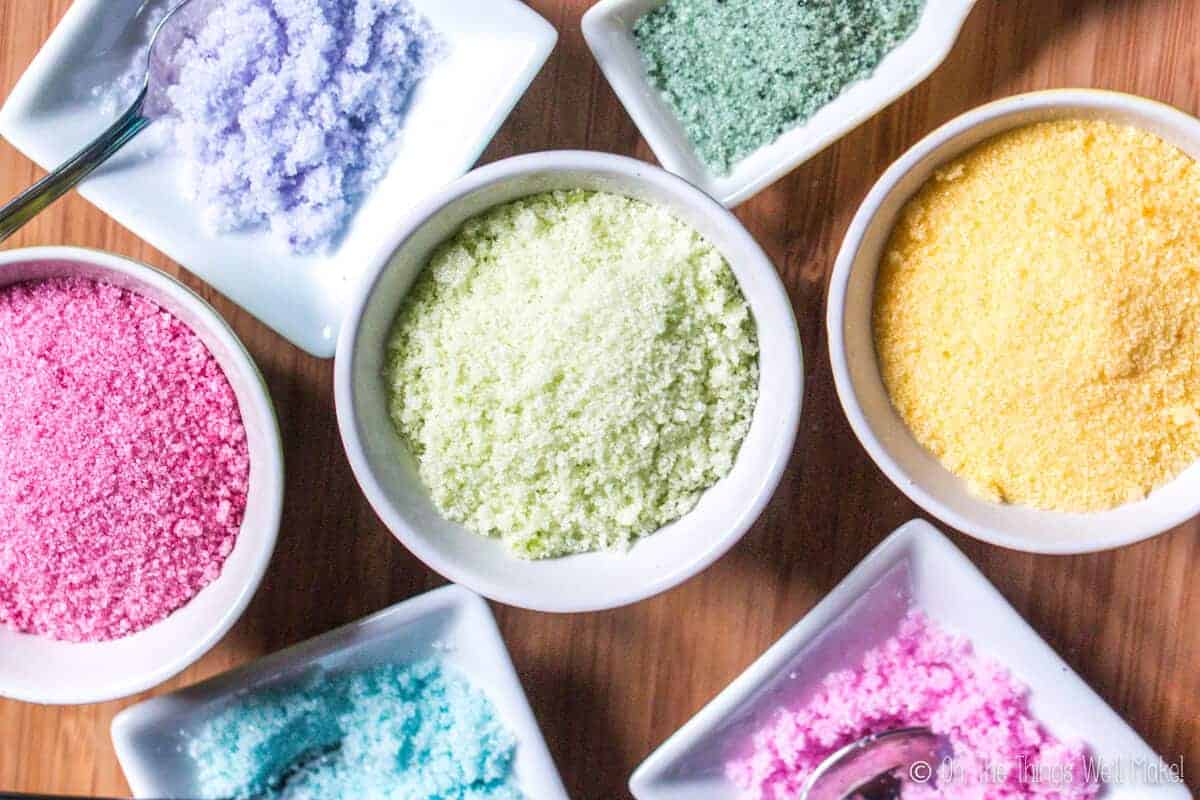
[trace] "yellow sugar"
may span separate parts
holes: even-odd
[[[1074,512],[1108,509],[1143,497],[1200,458],[1200,167],[1185,154],[1148,132],[1102,121],[1064,120],[1025,127],[989,140],[939,171],[903,209],[881,264],[874,307],[874,334],[882,375],[894,406],[922,444],[981,495],[995,500]]]

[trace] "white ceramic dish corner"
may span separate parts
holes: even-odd
[[[1031,710],[1059,739],[1087,741],[1095,767],[1121,771],[1122,781],[1110,784],[1104,800],[1191,800],[1185,784],[1171,780],[1167,764],[1040,638],[973,564],[949,540],[924,521],[913,521],[898,530],[880,545],[819,604],[728,687],[652,754],[633,774],[629,787],[637,800],[739,800],[736,788],[722,773],[728,759],[745,755],[754,733],[767,723],[780,705],[794,706],[806,701],[829,672],[858,666],[864,653],[894,635],[902,618],[912,609],[919,609],[942,627],[967,635],[979,655],[1004,665],[1030,689]]]
[[[508,159],[474,171],[422,206],[383,246],[372,263],[372,273],[348,317],[337,355],[335,385],[338,421],[350,463],[372,506],[401,542],[435,571],[496,601],[541,611],[574,612],[604,609],[631,603],[669,589],[700,572],[732,547],[759,516],[780,481],[795,442],[803,391],[803,365],[797,326],[787,293],[767,256],[732,214],[694,187],[657,167],[630,158],[587,152],[550,152]],[[628,553],[594,553],[532,563],[512,557],[497,539],[485,539],[445,520],[436,510],[388,416],[383,367],[386,338],[403,297],[434,248],[469,219],[494,206],[545,190],[580,188],[618,193],[663,205],[713,243],[727,258],[755,317],[760,347],[759,398],[749,431],[731,473],[706,492],[693,512],[636,543]]]
[[[247,435],[250,460],[248,504],[235,546],[224,565],[220,577],[165,620],[131,636],[109,642],[69,643],[0,629],[0,695],[18,700],[47,704],[75,704],[99,702],[131,695],[157,685],[194,663],[222,638],[241,616],[259,586],[275,547],[283,506],[283,456],[279,429],[265,382],[247,351],[224,320],[196,294],[166,274],[121,257],[79,248],[49,247],[0,252],[0,285],[52,277],[81,276],[118,285],[152,299],[190,327],[216,358],[235,393]]]
[[[499,718],[518,740],[514,766],[515,779],[526,796],[543,800],[569,800],[487,602],[459,586],[447,586],[400,603],[388,609],[189,688],[140,703],[120,713],[112,723],[112,737],[118,759],[136,798],[198,797],[195,765],[187,754],[187,742],[204,722],[248,691],[290,685],[312,674],[312,670],[351,671],[386,663],[406,664],[428,658],[439,658],[487,695]]]
[[[296,256],[278,246],[263,230],[215,236],[204,227],[201,210],[180,191],[183,160],[154,135],[154,126],[81,186],[80,193],[124,226],[187,268],[304,350],[320,357],[331,358],[349,297],[382,231],[389,231],[406,210],[472,167],[548,58],[557,41],[557,32],[549,23],[518,0],[412,0],[447,42],[446,56],[416,89],[403,131],[401,149],[387,176],[366,198],[332,252]],[[47,170],[63,162],[110,124],[92,90],[120,75],[145,43],[143,24],[135,18],[143,0],[76,0],[0,109],[0,134]]]
[[[650,84],[631,29],[639,18],[668,0],[600,0],[585,14],[582,25],[586,41],[608,81],[663,166],[697,186],[730,208],[741,204],[833,143],[920,83],[934,71],[948,55],[975,0],[927,0],[916,31],[883,59],[873,75],[853,84],[803,124],[791,130],[737,162],[729,175],[721,176],[709,169],[696,153],[677,117],[656,88]]]
[[[1200,462],[1141,501],[1102,513],[1079,514],[1044,511],[1022,506],[998,504],[976,496],[917,442],[891,404],[878,370],[871,320],[875,280],[882,252],[902,207],[938,167],[992,136],[1026,124],[1067,117],[1102,118],[1147,129],[1200,160],[1200,120],[1159,102],[1120,93],[1085,89],[1066,89],[1018,95],[979,107],[949,122],[920,141],[888,169],[871,190],[850,225],[833,272],[826,314],[831,358],[838,395],[854,431],[874,461],[893,483],[926,511],[951,526],[987,542],[1017,550],[1053,554],[1092,552],[1131,544],[1174,528],[1200,513]]]

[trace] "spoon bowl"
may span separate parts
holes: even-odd
[[[209,0],[179,0],[155,27],[147,51],[145,76],[139,93],[127,110],[106,130],[76,154],[31,187],[0,208],[0,242],[4,241],[113,157],[157,118],[166,114],[170,107],[165,91],[170,74],[169,59],[164,57],[164,52],[173,52],[183,35],[185,26],[176,24],[182,20],[195,19]]]
[[[840,749],[829,756],[807,780],[797,800],[850,800],[855,797],[867,800],[888,800],[899,796],[898,787],[907,781],[926,784],[933,776],[945,745],[943,738],[924,727],[913,727],[869,735]]]

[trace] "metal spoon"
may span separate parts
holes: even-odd
[[[196,0],[180,0],[155,28],[147,52],[147,69],[140,93],[130,107],[102,134],[78,153],[33,186],[0,208],[0,243],[5,240],[118,152],[154,120],[165,112],[167,105],[159,95],[162,87],[153,78],[156,48],[164,39],[163,33],[170,27],[169,23],[179,20],[179,12]]]
[[[833,753],[820,765],[803,786],[796,800],[897,800],[905,779],[927,782],[935,772],[944,743],[942,738],[927,728],[917,727],[903,729],[867,736]]]

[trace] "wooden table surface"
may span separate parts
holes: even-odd
[[[920,512],[878,472],[854,438],[836,401],[825,346],[823,315],[827,280],[837,247],[858,204],[884,167],[935,126],[981,103],[1025,90],[1075,86],[1112,88],[1145,95],[1200,114],[1200,3],[1195,0],[979,0],[947,62],[917,89],[739,209],[737,213],[770,254],[786,281],[804,339],[808,385],[800,434],[787,474],[767,511],[737,548],[701,576],[655,599],[607,613],[557,617],[496,606],[501,627],[568,788],[578,800],[628,798],[627,780],[635,766],[812,607],[885,535]],[[127,791],[107,733],[113,714],[134,701],[199,681],[444,583],[404,550],[379,522],[354,483],[335,427],[331,363],[307,356],[74,194],[29,225],[9,246],[64,244],[101,248],[151,263],[183,278],[231,321],[267,377],[281,421],[288,475],[285,513],[276,554],[266,579],[245,616],[219,646],[183,674],[143,696],[94,706],[55,708],[0,701],[0,790],[118,794]],[[1062,656],[1169,762],[1182,763],[1187,786],[1200,789],[1200,524],[1194,522],[1152,541],[1110,553],[1077,557],[1040,557],[1004,551],[953,533],[955,540]],[[579,30],[589,0],[534,0],[532,5],[561,30],[559,47],[486,154],[486,160],[550,148],[584,148],[653,158],[594,64]],[[0,90],[6,95],[68,6],[70,0],[0,0]],[[11,196],[42,173],[6,143],[0,146],[0,195]]]

